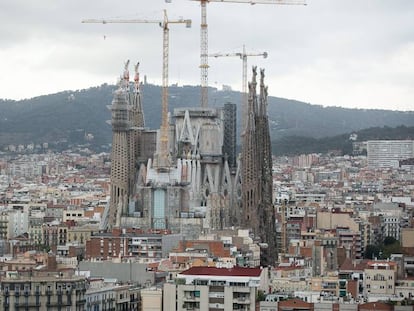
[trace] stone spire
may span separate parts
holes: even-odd
[[[267,88],[264,84],[264,69],[260,73],[260,88],[259,101],[256,92],[257,81],[256,83],[257,70],[254,66],[252,81],[249,85],[248,118],[246,129],[243,138],[242,152],[241,156],[242,176],[242,210],[241,225],[252,229],[256,237],[259,237],[264,246],[267,244],[267,248],[262,249],[263,254],[261,264],[264,265],[274,264],[277,256],[276,251],[276,244],[275,219],[274,208],[272,200],[272,164],[270,134],[269,132],[267,112]]]

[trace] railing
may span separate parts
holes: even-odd
[[[209,298],[224,298],[224,292],[210,292],[208,295]]]
[[[193,296],[188,295],[190,296],[184,296],[184,300],[189,300],[196,301],[194,300],[198,299],[200,298],[192,295]]]
[[[238,292],[249,293],[250,291],[250,287],[234,286],[233,288],[233,292]]]
[[[233,299],[233,303],[248,304],[250,304],[250,300],[249,297],[236,297]]]

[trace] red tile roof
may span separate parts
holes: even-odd
[[[362,271],[366,268],[369,261],[370,260],[364,259],[358,262],[353,262],[350,258],[346,258],[338,271],[343,272]]]
[[[251,268],[239,267],[227,268],[205,267],[193,267],[189,269],[180,273],[180,274],[185,275],[199,275],[222,276],[235,276],[256,277],[260,277],[262,270],[259,268]]]

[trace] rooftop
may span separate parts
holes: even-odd
[[[199,275],[222,276],[234,276],[255,277],[260,277],[262,269],[258,268],[251,268],[239,267],[227,268],[205,267],[193,267],[189,269],[180,273],[182,275]]]

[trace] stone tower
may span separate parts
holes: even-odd
[[[117,89],[114,93],[114,97],[110,108],[112,113],[112,117],[111,122],[113,135],[112,140],[111,163],[111,175],[110,202],[108,211],[105,220],[106,222],[103,227],[110,228],[120,226],[121,217],[128,214],[129,202],[129,198],[132,192],[135,181],[136,169],[137,164],[142,157],[142,140],[144,129],[144,118],[141,100],[141,95],[139,85],[139,74],[138,70],[139,62],[135,66],[135,73],[132,93],[129,78],[129,71],[128,69],[129,61],[127,61]]]
[[[111,158],[111,180],[109,212],[107,216],[108,226],[111,227],[119,225],[120,216],[127,209],[127,201],[129,194],[130,160],[129,134],[128,105],[125,88],[119,87],[115,92],[111,107],[112,115],[112,121],[111,121],[113,132]]]
[[[260,73],[260,93],[258,99],[256,89],[257,83],[256,79],[257,75],[256,67],[254,67],[252,81],[249,85],[248,116],[246,127],[244,132],[241,159],[241,173],[242,207],[240,219],[241,226],[252,229],[255,236],[260,238],[260,242],[263,244],[261,263],[263,265],[273,265],[277,258],[276,245],[275,216],[272,195],[272,167],[271,146],[267,112],[267,88],[264,84],[264,69]]]
[[[136,66],[135,83],[131,92],[127,61],[119,88],[115,93],[111,108],[112,116],[113,135],[111,177],[111,200],[103,219],[102,228],[123,227],[139,227],[146,230],[168,230],[176,233],[180,232],[195,239],[199,233],[215,229],[221,229],[229,225],[229,212],[234,201],[232,196],[235,192],[235,157],[236,109],[235,105],[227,104],[225,108],[178,108],[173,111],[172,117],[165,118],[164,132],[145,129],[139,86],[138,65]],[[159,165],[157,154],[161,140],[166,136],[165,129],[168,136],[168,164]]]

